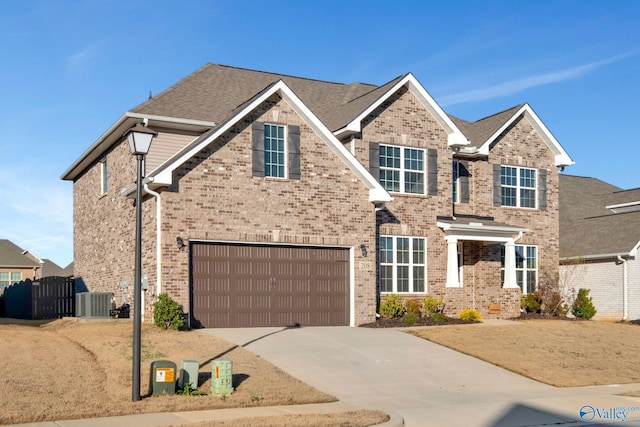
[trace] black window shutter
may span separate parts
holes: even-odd
[[[493,202],[494,206],[502,206],[502,197],[501,174],[501,164],[493,164]]]
[[[372,176],[379,182],[380,176],[380,160],[379,143],[375,142],[369,142],[369,170]]]
[[[538,195],[539,199],[538,202],[540,210],[547,210],[547,171],[541,168],[538,172]]]
[[[460,197],[460,203],[469,203],[469,179],[468,160],[459,160],[459,179],[460,187],[459,185]]]
[[[289,125],[287,130],[288,146],[288,174],[289,178],[299,180],[301,172],[300,163],[300,126]]]
[[[260,122],[254,122],[252,125],[252,175],[265,177],[265,165],[264,142],[264,123]]]
[[[428,195],[437,195],[437,191],[438,187],[437,182],[437,173],[438,175],[437,166],[437,149],[430,148],[428,150],[427,173],[428,171]]]

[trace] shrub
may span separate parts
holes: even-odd
[[[400,295],[396,294],[387,294],[383,300],[380,305],[380,313],[383,317],[390,318],[401,317],[405,311],[404,304],[403,300]]]
[[[481,314],[477,310],[471,309],[465,309],[461,311],[460,316],[459,316],[461,320],[473,322],[480,322],[481,320]]]
[[[525,312],[530,313],[541,313],[542,299],[538,291],[531,293],[522,296],[521,301],[521,307]]]
[[[572,313],[575,317],[585,319],[591,319],[595,315],[597,311],[594,306],[592,302],[592,297],[588,297],[590,290],[588,289],[580,288],[578,292],[576,299],[573,304],[572,309]]]
[[[405,302],[405,309],[407,313],[415,314],[419,318],[421,314],[421,305],[422,305],[420,301],[416,299],[410,299]]]
[[[444,298],[444,296],[442,296],[438,299],[428,294],[422,301],[422,311],[425,316],[430,316],[435,313],[442,311],[442,307]]]
[[[444,313],[438,312],[437,313],[433,313],[430,317],[433,322],[436,323],[446,323],[448,319],[446,315]]]
[[[162,293],[158,296],[158,300],[154,305],[154,311],[153,315],[154,319],[154,324],[165,329],[172,329],[176,330],[182,328],[184,325],[184,315],[180,306],[177,302],[170,298],[167,293]]]
[[[404,324],[408,325],[412,325],[416,323],[420,319],[420,315],[413,312],[408,312],[403,316],[402,320]]]

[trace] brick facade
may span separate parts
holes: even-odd
[[[411,91],[403,86],[361,121],[361,132],[342,142],[368,170],[370,142],[437,150],[437,195],[392,194],[393,199],[380,211],[369,200],[369,190],[298,110],[278,94],[273,95],[174,171],[171,187],[159,189],[161,201],[161,288],[189,310],[189,242],[205,241],[334,246],[352,248],[351,292],[355,302],[352,323],[356,325],[374,321],[377,307],[377,255],[379,235],[425,237],[427,244],[426,294],[445,297],[446,313],[455,317],[464,308],[476,308],[486,317],[510,317],[519,314],[520,289],[502,289],[500,266],[500,245],[477,241],[464,241],[463,287],[447,289],[447,244],[437,218],[461,214],[493,217],[498,222],[529,229],[517,244],[536,245],[538,249],[538,275],[558,276],[558,174],[551,151],[526,118],[521,117],[496,140],[487,158],[474,158],[469,161],[469,203],[452,204],[452,175],[453,149],[448,144],[448,134],[432,114]],[[76,276],[83,280],[90,290],[114,292],[116,303],[132,302],[134,250],[134,199],[121,196],[121,189],[133,187],[135,179],[135,158],[130,154],[126,141],[120,140],[105,153],[108,169],[108,192],[100,194],[100,167],[97,161],[74,180],[74,257]],[[280,179],[252,176],[252,125],[255,121],[300,126],[301,179]],[[494,163],[547,170],[547,210],[494,207],[493,202],[493,167]],[[149,319],[157,292],[156,255],[156,197],[146,196],[143,203],[143,274],[148,277],[149,288],[145,292],[145,317]],[[489,304],[500,303],[500,314],[489,314]],[[187,245],[182,251],[175,242],[180,236]],[[424,298],[423,294],[405,294],[405,298]],[[118,285],[124,281],[130,286],[123,291]],[[367,258],[359,248],[362,244],[367,248]]]

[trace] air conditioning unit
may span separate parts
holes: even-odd
[[[85,292],[76,294],[76,312],[75,310],[76,317],[101,318],[110,317],[110,312],[112,303],[113,293],[107,292]]]

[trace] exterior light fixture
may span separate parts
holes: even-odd
[[[143,168],[144,158],[148,152],[153,138],[158,133],[138,123],[128,131],[126,135],[132,155],[137,157],[136,206],[135,245],[134,290],[134,315],[133,338],[132,389],[132,401],[140,401],[141,333],[141,295],[142,291],[141,278],[142,205]]]
[[[365,244],[360,244],[360,247],[362,254],[363,257],[367,257],[367,249]]]

